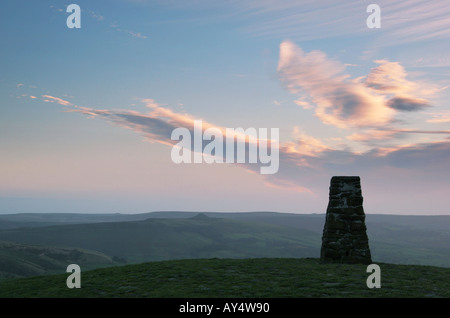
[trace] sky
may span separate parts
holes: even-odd
[[[153,211],[208,211],[227,212],[272,211],[294,213],[326,213],[330,178],[341,175],[360,176],[366,214],[449,215],[450,174],[450,7],[447,0],[425,1],[332,1],[236,0],[224,1],[190,0],[137,0],[59,1],[3,0],[0,8],[0,213],[72,212],[87,213],[141,213]],[[214,163],[175,163],[171,156],[175,142],[170,134],[178,127],[193,132],[194,122],[202,120],[202,133],[209,127],[223,132],[228,128],[278,129],[279,168],[274,174],[261,174],[258,164],[248,162]],[[68,28],[74,11],[66,12],[70,3],[80,6],[80,28]],[[368,27],[375,11],[366,11],[370,4],[378,4],[380,27]]]

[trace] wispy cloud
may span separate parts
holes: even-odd
[[[294,127],[293,136],[292,136],[294,141],[286,144],[290,149],[291,152],[295,152],[296,154],[301,155],[313,157],[318,157],[322,152],[332,149],[319,139],[314,137],[307,134],[298,127]]]
[[[66,100],[62,99],[58,97],[56,97],[49,95],[42,95],[43,100],[44,102],[48,102],[57,103],[64,106],[71,106],[74,105],[70,102]],[[32,98],[31,95],[30,97]]]
[[[450,130],[431,130],[409,129],[399,129],[382,128],[378,129],[369,129],[363,132],[354,133],[346,138],[353,141],[366,142],[370,144],[377,144],[377,141],[382,141],[384,144],[390,140],[401,138],[402,135],[409,134],[420,134],[443,135],[450,135]]]
[[[384,27],[389,31],[384,38],[385,45],[397,45],[407,43],[429,40],[441,40],[450,38],[450,8],[447,1],[443,0],[430,2],[421,0],[405,1],[393,3],[386,1],[382,1],[381,5],[385,8],[383,15]]]
[[[83,14],[87,13],[88,17],[98,22],[103,23],[109,23],[109,27],[119,33],[127,34],[133,38],[146,39],[149,37],[141,32],[132,31],[126,28],[120,27],[118,22],[116,21],[112,23],[107,21],[109,20],[103,15],[90,9],[83,5],[81,9]],[[66,14],[66,8],[63,9],[50,4],[49,8],[53,11],[59,14]]]
[[[104,20],[104,16],[101,15],[91,10],[88,10],[88,12],[92,18],[98,21],[102,21]]]
[[[436,112],[429,114],[433,117],[432,118],[427,120],[427,122],[432,123],[450,123],[450,111],[444,111],[440,112]]]
[[[315,195],[324,184],[318,184],[317,180],[327,180],[330,175],[341,174],[362,174],[366,175],[375,174],[377,170],[389,167],[393,169],[414,169],[421,174],[436,173],[428,163],[432,162],[437,167],[447,167],[450,159],[450,140],[446,139],[436,142],[406,145],[394,147],[379,147],[363,153],[358,153],[348,149],[335,149],[327,145],[319,139],[307,134],[299,128],[294,128],[291,141],[281,142],[279,146],[279,170],[277,174],[261,176],[267,186]],[[154,99],[145,99],[141,101],[150,111],[143,113],[130,110],[117,110],[97,109],[80,106],[63,99],[49,95],[42,95],[40,100],[59,104],[65,107],[67,112],[84,114],[90,118],[95,118],[107,121],[119,127],[129,129],[143,136],[145,141],[160,143],[169,146],[173,146],[175,141],[171,139],[171,133],[176,128],[183,127],[192,132],[194,120],[200,119],[189,114],[176,112],[159,104]],[[372,129],[363,134],[354,134],[348,139],[363,141],[372,138],[385,139],[397,134],[420,133],[449,135],[450,131],[388,130]],[[248,164],[237,164],[242,168],[250,172],[258,172],[258,165]],[[225,131],[224,127],[203,120],[203,129],[213,128]],[[450,172],[447,168],[442,175],[449,177]]]
[[[449,67],[450,65],[450,54],[446,51],[444,52],[434,52],[434,55],[430,56],[422,57],[420,57],[410,62],[411,65],[415,67],[429,67],[438,68]]]
[[[233,4],[243,15],[255,17],[252,24],[245,30],[259,36],[286,37],[299,41],[303,41],[346,36],[373,36],[374,32],[370,32],[366,25],[366,20],[369,15],[366,11],[367,6],[374,2],[354,0],[337,2],[332,0],[318,1],[268,1],[243,1]],[[382,28],[377,31],[376,38],[377,46],[390,46],[427,40],[439,40],[450,39],[450,8],[447,0],[437,0],[432,2],[423,0],[401,1],[394,2],[386,0],[380,0],[376,2],[381,7],[382,21]]]
[[[277,38],[288,38],[299,42],[311,40],[325,39],[354,36],[369,37],[376,40],[375,47],[386,46],[391,46],[428,40],[441,40],[450,39],[450,7],[447,0],[436,0],[432,1],[420,0],[397,1],[383,0],[375,1],[381,7],[382,27],[375,32],[367,28],[366,20],[369,15],[366,10],[367,6],[375,2],[370,1],[350,0],[343,1],[325,0],[320,1],[308,0],[249,0],[245,1],[233,0],[223,2],[203,0],[188,0],[184,1],[161,1],[160,3],[171,9],[184,10],[190,10],[197,8],[208,8],[211,12],[213,19],[217,20],[222,16],[245,19],[247,23],[242,30],[255,36]],[[151,1],[141,0],[127,0],[136,3],[148,3]],[[209,16],[196,17],[196,19],[207,19],[211,20]]]
[[[385,140],[390,139],[398,135],[398,131],[386,130],[370,129],[368,130],[363,132],[353,133],[352,135],[348,136],[347,135],[347,139],[355,141],[362,141]]]
[[[115,23],[110,24],[110,27],[116,31],[122,33],[124,33],[130,35],[134,38],[147,39],[148,37],[148,36],[141,33],[142,32],[137,32],[131,31],[127,29],[123,29],[121,26],[120,28],[117,22],[113,22]]]
[[[46,102],[54,102],[66,107],[65,111],[72,113],[80,113],[92,118],[96,118],[104,120],[116,126],[129,129],[143,136],[145,141],[160,143],[169,146],[175,145],[178,142],[171,139],[171,135],[174,129],[179,128],[187,128],[194,136],[194,121],[200,119],[188,114],[177,113],[170,109],[162,106],[152,99],[143,99],[141,102],[150,110],[146,113],[142,113],[130,110],[118,110],[96,109],[77,105],[60,98],[48,95],[43,95],[41,99]],[[281,178],[276,175],[263,175],[266,184],[277,188],[284,187],[292,191],[305,192],[311,191],[305,186],[284,177],[280,174]],[[307,164],[301,157],[301,152],[297,150],[290,144],[280,145],[280,160],[284,160],[290,164],[299,167]],[[226,135],[226,128],[221,126],[212,124],[205,120],[202,120],[202,124],[203,133],[208,129],[212,128],[217,129]],[[237,163],[237,165],[250,172],[259,172],[260,164],[241,163]],[[256,140],[241,138],[238,135],[237,142],[244,142],[247,149],[250,143],[261,143],[261,137]],[[318,141],[311,138],[304,138],[300,140],[300,144],[306,147],[307,143],[317,143]],[[269,140],[264,140],[270,150],[273,141]],[[197,151],[193,147],[191,151]]]

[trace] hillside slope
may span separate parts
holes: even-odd
[[[83,248],[99,251],[108,255],[124,258],[130,263],[173,259],[204,258],[218,257],[223,258],[285,257],[318,257],[320,242],[321,237],[310,231],[274,225],[208,217],[203,214],[192,218],[178,219],[149,219],[141,221],[96,223],[13,229],[0,231],[0,240],[4,240],[27,244],[33,244]]]
[[[325,214],[296,214],[269,212],[228,213],[210,212],[202,213],[203,220],[194,218],[199,213],[191,212],[154,212],[149,213],[127,215],[121,214],[14,214],[0,216],[0,227],[9,227],[9,230],[0,230],[0,240],[16,241],[20,243],[82,248],[100,251],[112,257],[126,258],[129,263],[174,259],[219,257],[225,258],[276,257],[319,257]],[[370,246],[373,260],[379,262],[450,267],[450,216],[408,216],[367,214],[366,219]],[[57,226],[43,226],[56,223]]]
[[[68,265],[74,263],[79,265],[87,269],[108,266],[119,265],[119,262],[104,254],[99,252],[75,248],[62,248],[47,246],[30,245],[11,242],[0,241],[0,278],[8,278],[23,277],[65,272]]]
[[[155,262],[92,270],[81,272],[81,289],[70,289],[65,285],[68,275],[57,275],[0,281],[0,297],[150,297],[173,298],[213,297],[232,298],[263,298],[336,297],[450,297],[450,269],[426,266],[379,264],[381,271],[381,288],[369,289],[366,284],[368,274],[364,265],[320,264],[318,259],[208,259],[184,260]]]

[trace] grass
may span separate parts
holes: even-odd
[[[18,297],[22,298],[35,297],[81,297],[85,298],[118,297],[193,298],[259,298],[340,297],[434,297],[445,298],[450,297],[450,268],[379,263],[381,270],[381,289],[369,289],[365,284],[370,273],[366,273],[366,265],[328,264],[320,264],[318,259],[306,258],[301,259],[283,258],[259,258],[257,259],[207,259],[163,261],[98,269],[86,271],[82,268],[80,289],[69,289],[66,285],[66,279],[69,274],[45,276],[4,280],[0,281],[0,297]]]

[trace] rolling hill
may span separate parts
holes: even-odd
[[[320,256],[321,237],[325,218],[325,214],[295,214],[268,212],[230,213],[205,212],[200,214],[195,212],[154,212],[139,214],[20,214],[0,215],[0,240],[22,244],[31,244],[42,248],[83,249],[99,253],[110,259],[121,260],[130,263],[179,259],[222,258],[295,258],[316,257]],[[377,215],[367,214],[366,219],[370,246],[374,262],[441,266],[450,268],[450,216],[415,216]],[[11,275],[33,275],[40,272],[29,272],[25,271],[10,271]],[[21,258],[33,263],[30,252]],[[66,263],[59,271],[65,272]]]
[[[194,217],[179,219],[149,219],[142,221],[114,222],[77,224],[27,228],[19,228],[0,231],[0,240],[29,244],[47,245],[63,247],[74,247],[95,250],[111,256],[123,258],[130,263],[175,259],[202,258],[218,257],[223,258],[282,257],[317,257],[320,238],[315,233],[308,230],[300,230],[283,226],[228,219],[214,218],[200,214]]]
[[[100,252],[76,248],[62,248],[47,246],[42,246],[23,244],[11,242],[0,241],[0,278],[11,278],[51,274],[64,272],[68,265],[74,263],[79,265],[86,269],[91,269],[101,267],[119,265],[121,264],[120,259],[114,259]]]

